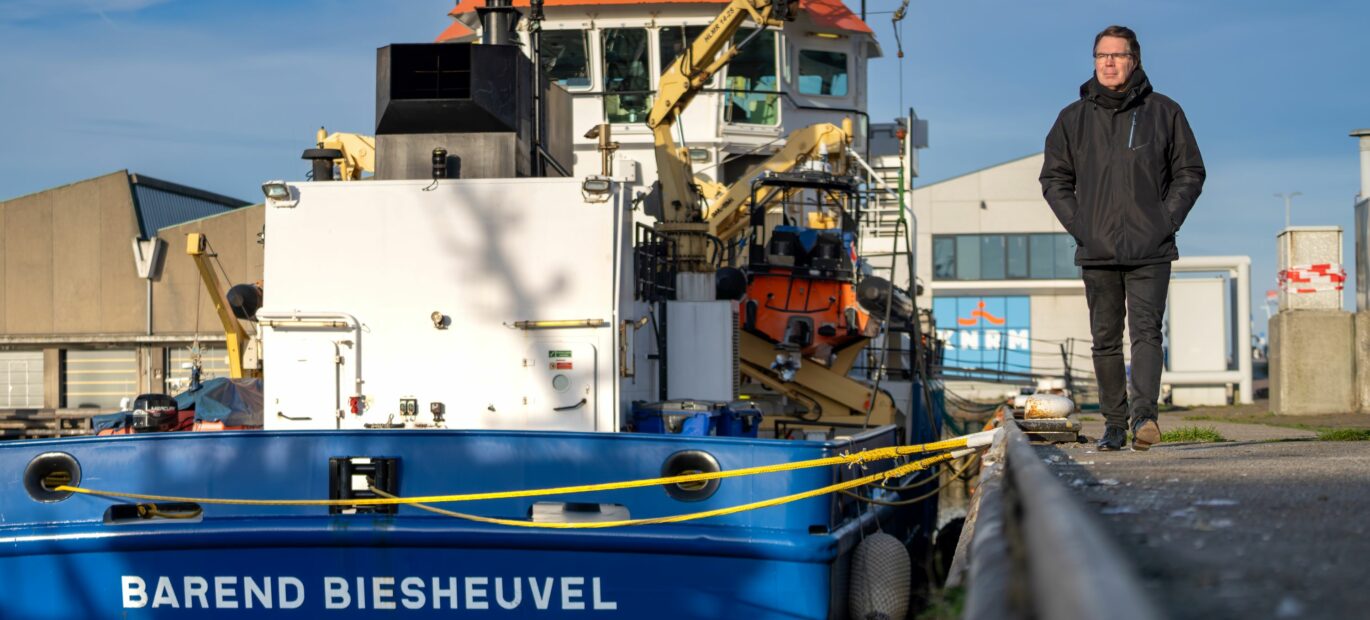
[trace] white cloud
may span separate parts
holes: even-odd
[[[136,12],[152,6],[165,3],[170,0],[8,0],[0,5],[0,22],[21,22],[53,17],[58,17],[82,14],[106,17],[111,14]]]

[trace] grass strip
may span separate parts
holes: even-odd
[[[1160,440],[1164,443],[1212,443],[1229,441],[1213,427],[1186,426],[1163,432]]]
[[[1370,441],[1370,429],[1324,429],[1319,432],[1317,438],[1320,441]]]

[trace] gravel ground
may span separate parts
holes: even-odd
[[[1162,444],[1147,452],[1095,452],[1093,443],[1039,447],[1053,472],[1095,510],[1139,570],[1146,588],[1170,618],[1370,618],[1370,535],[1370,442],[1319,442],[1312,431],[1244,423],[1183,420],[1192,411],[1161,415],[1162,431],[1183,426],[1211,426],[1231,442],[1207,444]],[[1085,421],[1085,434],[1096,439],[1104,426],[1098,421]]]

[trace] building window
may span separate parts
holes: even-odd
[[[651,92],[650,67],[647,30],[640,28],[604,29],[602,36],[602,43],[604,63],[604,92],[605,118],[612,123],[644,123],[651,104]]]
[[[842,53],[813,50],[799,50],[799,70],[798,89],[801,94],[843,97],[847,95],[848,74],[847,69],[847,55]]]
[[[1028,240],[1027,235],[1007,235],[1006,240],[1006,279],[1025,279],[1029,277]]]
[[[727,68],[725,107],[725,121],[736,124],[777,125],[779,121],[779,86],[775,31],[763,30],[741,47],[738,54],[729,64]],[[734,36],[733,45],[740,45],[754,33],[755,29],[742,29]]]
[[[1055,277],[1055,235],[1047,234],[1029,235],[1029,273],[1031,279],[1050,279]]]
[[[933,238],[933,280],[957,280],[955,257],[955,238],[948,236],[938,236]]]
[[[980,248],[977,236],[971,235],[960,235],[955,238],[957,280],[980,280]]]
[[[963,281],[1037,279],[1071,279],[1079,277],[1079,268],[1074,265],[1075,241],[1067,234],[1013,235],[933,235],[933,280],[958,280]]]
[[[541,33],[541,56],[543,69],[549,79],[569,89],[579,89],[588,88],[591,84],[588,59],[588,35],[585,31],[575,30],[552,30]]]
[[[1001,235],[979,235],[981,256],[980,263],[981,268],[980,279],[985,280],[1001,280],[1005,278],[1005,238]]]
[[[1055,234],[1055,273],[1057,278],[1074,278],[1080,276],[1079,269],[1074,265],[1075,245],[1074,239],[1068,234]]]

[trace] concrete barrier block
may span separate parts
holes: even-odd
[[[1297,310],[1279,312],[1270,320],[1270,404],[1272,412],[1278,415],[1307,415],[1352,413],[1358,410],[1355,332],[1355,321],[1351,313],[1337,310]]]
[[[1355,341],[1356,388],[1359,404],[1359,412],[1370,415],[1370,309],[1356,313],[1354,323]]]

